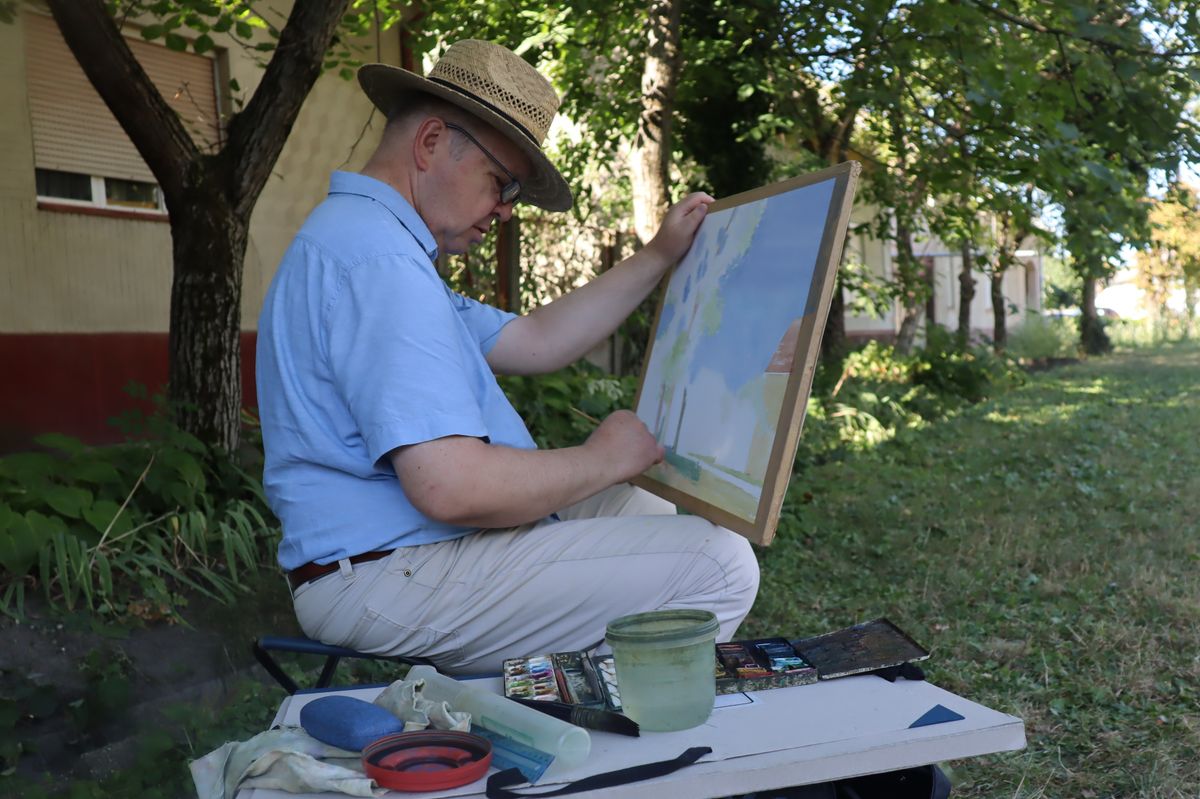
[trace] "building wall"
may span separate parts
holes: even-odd
[[[917,258],[928,258],[934,266],[934,292],[935,322],[949,329],[957,329],[961,292],[959,277],[962,257],[934,237],[919,241],[913,248]],[[1008,327],[1013,329],[1031,312],[1040,312],[1042,305],[1041,253],[1035,241],[1026,241],[1017,265],[1005,272],[1002,284],[1009,314]],[[882,280],[892,280],[896,254],[892,243],[879,241],[864,233],[848,235],[845,256],[864,264],[872,276]],[[890,338],[898,332],[904,315],[903,309],[898,302],[880,315],[852,312],[853,296],[847,296],[846,332],[849,338]],[[990,278],[980,270],[974,269],[975,291],[971,306],[971,329],[978,337],[991,337],[994,317],[990,292]],[[865,221],[875,213],[873,207],[861,206],[854,209],[852,225]]]
[[[0,171],[0,381],[0,451],[24,445],[34,435],[55,430],[97,441],[115,438],[105,420],[132,403],[122,389],[132,379],[155,391],[165,383],[171,278],[171,239],[166,219],[118,218],[93,212],[38,208],[27,88],[24,25],[20,15],[15,23],[0,28]],[[355,83],[333,74],[322,75],[308,98],[253,213],[244,273],[242,313],[244,387],[247,403],[253,405],[253,333],[262,299],[281,255],[307,213],[324,196],[332,169],[358,169],[373,149],[383,124]],[[263,72],[236,46],[228,47],[221,61],[249,97]],[[399,63],[399,34],[392,30],[379,36],[380,51],[376,53],[374,38],[363,58]]]

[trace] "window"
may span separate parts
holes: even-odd
[[[38,199],[87,207],[110,208],[161,213],[165,211],[160,192],[156,184],[152,182],[109,178],[40,168],[35,170]]]
[[[76,62],[52,18],[33,12],[23,15],[26,41],[27,74],[37,197],[55,204],[160,215],[166,211],[154,176]],[[135,30],[126,40],[137,59],[202,150],[214,152],[221,144],[214,59],[192,53],[170,51],[166,47],[141,40]]]

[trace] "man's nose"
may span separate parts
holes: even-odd
[[[498,203],[495,208],[493,213],[501,223],[507,222],[511,219],[515,205],[512,201],[508,203]]]

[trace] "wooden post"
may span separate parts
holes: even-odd
[[[514,216],[510,220],[499,225],[496,249],[497,256],[496,287],[497,304],[504,310],[519,313],[521,309],[520,288],[520,240],[518,219]]]

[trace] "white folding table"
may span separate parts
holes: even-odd
[[[704,799],[820,782],[1023,748],[1026,739],[1022,719],[988,708],[922,681],[887,681],[874,676],[856,676],[802,686],[745,694],[728,706],[716,708],[707,723],[686,731],[644,734],[637,738],[592,731],[591,755],[583,765],[568,769],[553,763],[536,785],[546,787],[629,766],[675,758],[690,747],[707,746],[714,750],[695,764],[657,779],[575,795],[619,799],[678,797]],[[275,725],[298,725],[299,709],[307,702],[331,692],[297,694],[284,700],[275,718]],[[390,794],[413,797],[484,797],[485,779],[466,786],[430,794]],[[964,718],[915,728],[911,724],[939,704]],[[239,792],[237,799],[295,799],[296,795],[271,790],[253,789]],[[373,687],[338,692],[370,701],[383,688]],[[477,684],[499,693],[500,679],[483,679]]]

